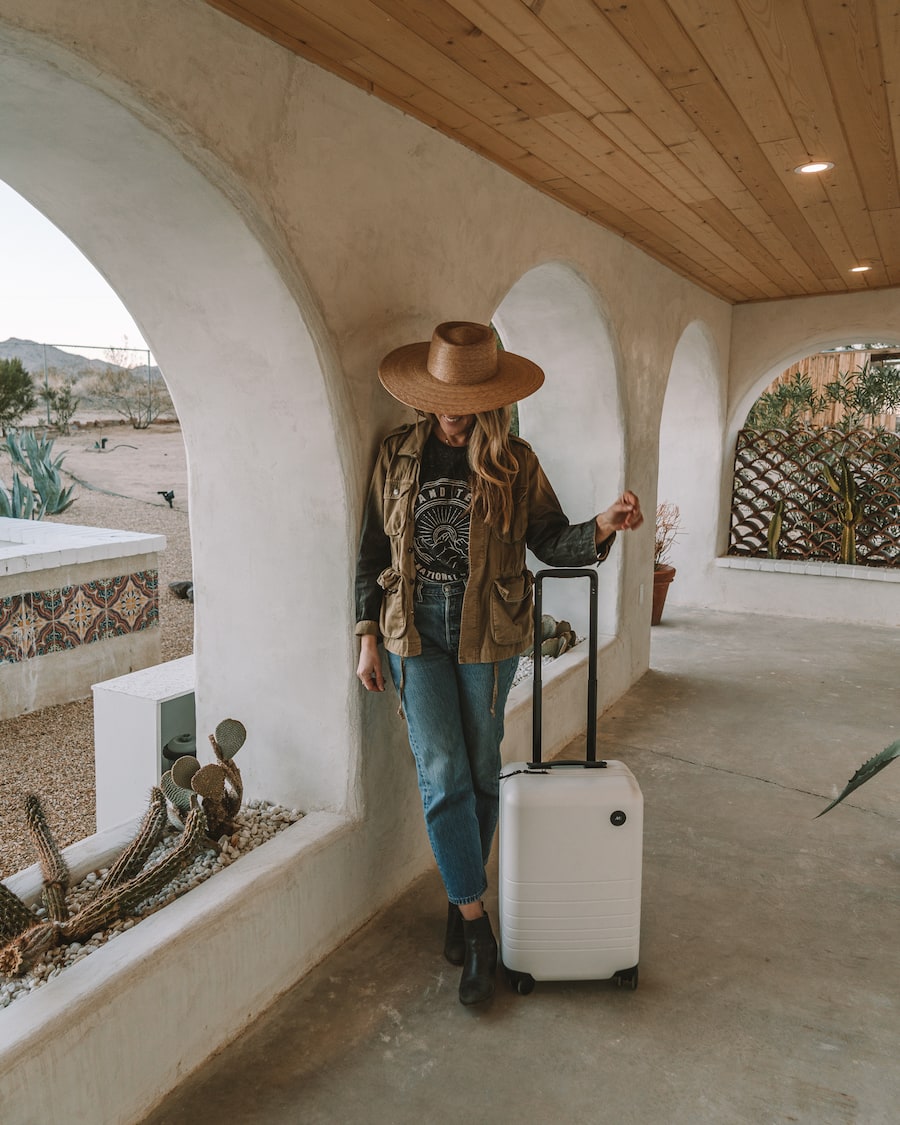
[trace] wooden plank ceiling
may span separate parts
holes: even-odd
[[[568,206],[641,247],[655,258],[731,303],[900,285],[900,83],[887,62],[900,63],[900,4],[892,0],[409,0],[208,0],[214,7],[453,138]],[[834,168],[817,175],[798,175],[793,169],[811,160],[833,161]]]

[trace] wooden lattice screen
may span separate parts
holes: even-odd
[[[779,499],[784,501],[781,530],[777,547],[777,558],[840,561],[842,525],[839,514],[841,502],[827,484],[823,462],[837,475],[840,456],[847,457],[862,503],[862,516],[855,530],[857,564],[869,566],[900,567],[900,434],[859,429],[846,433],[836,429],[800,430],[739,431],[736,448],[729,555],[765,558],[769,553],[768,537]]]

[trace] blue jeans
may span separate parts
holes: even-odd
[[[444,584],[418,581],[415,594],[414,622],[422,640],[422,655],[401,658],[388,653],[392,678],[400,696],[415,762],[429,840],[450,901],[459,905],[481,900],[487,886],[485,870],[498,819],[500,748],[504,726],[504,709],[518,662],[518,656],[491,663],[461,664],[457,660],[464,582]]]

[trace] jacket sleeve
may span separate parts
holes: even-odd
[[[377,581],[378,576],[390,565],[391,559],[390,541],[384,530],[383,499],[387,460],[384,446],[382,446],[373,474],[366,501],[358,554],[355,585],[356,617],[356,635],[379,634],[379,621],[383,592]]]
[[[537,458],[532,454],[530,459],[528,487],[528,525],[526,533],[527,546],[546,565],[558,567],[580,567],[604,561],[615,539],[615,533],[596,546],[596,518],[579,523],[571,524],[562,509],[558,499]]]

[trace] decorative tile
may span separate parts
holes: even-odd
[[[126,623],[130,631],[135,632],[156,624],[159,618],[158,599],[158,584],[156,572],[140,572],[130,575],[116,602],[109,606],[109,611],[115,614],[118,619]]]
[[[79,592],[83,600],[93,606],[98,610],[102,610],[106,608],[107,600],[108,586],[106,580],[92,580],[78,587]]]
[[[117,602],[125,588],[128,582],[129,576],[125,575],[115,577],[96,580],[94,584],[97,592],[102,596],[105,607],[109,608]]]
[[[97,615],[102,612],[102,606],[97,606],[95,602],[85,595],[84,587],[68,587],[71,592],[69,597],[64,597],[62,611],[58,620],[69,628],[83,642]]]
[[[112,637],[125,635],[130,632],[125,622],[116,615],[106,611],[99,611],[84,634],[83,644],[89,644],[108,639]]]
[[[21,659],[19,648],[15,635],[16,624],[21,614],[22,595],[16,595],[0,598],[0,662],[15,663]]]
[[[159,624],[158,570],[147,570],[110,578],[96,579],[78,586],[68,586],[0,599],[0,662],[14,663],[53,652],[66,651],[113,637],[131,634]]]
[[[21,596],[19,609],[12,623],[12,637],[18,648],[20,660],[27,660],[33,658],[35,654],[35,620],[31,605],[31,594],[25,594]]]
[[[31,597],[32,608],[36,622],[51,622],[59,618],[63,600],[62,591],[58,589],[38,592],[32,592]]]
[[[35,639],[35,652],[38,657],[53,652],[68,651],[81,646],[82,638],[60,621],[52,621],[38,626]]]

